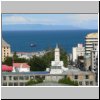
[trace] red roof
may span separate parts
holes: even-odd
[[[31,67],[26,63],[13,63],[13,66],[19,68],[17,67],[28,68]]]
[[[13,69],[13,67],[12,66],[2,65],[2,71],[12,71]]]

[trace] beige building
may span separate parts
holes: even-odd
[[[11,49],[9,44],[2,38],[2,61],[3,61],[7,58],[5,57],[9,57],[11,54]]]
[[[77,71],[74,70],[69,71],[67,73],[67,78],[68,76],[71,80],[76,81],[78,82],[79,86],[91,86],[96,85],[95,78],[95,74],[93,72],[87,71],[81,71],[75,70]]]
[[[89,70],[89,68],[93,65],[94,61],[93,61],[94,59],[93,58],[94,58],[92,50],[93,52],[94,48],[94,43],[96,48],[97,46],[98,48],[98,33],[91,33],[87,35],[85,39],[85,69],[88,70]],[[92,59],[93,59],[92,61],[91,59]]]
[[[79,86],[97,86],[96,82],[95,81],[95,74],[93,72],[87,71],[88,72],[77,70],[76,70],[73,69],[69,70],[66,72],[62,74],[52,74],[39,72],[40,73],[42,74],[38,74],[38,73],[37,71],[37,75],[35,71],[35,74],[32,72],[25,74],[27,73],[20,73],[22,74],[10,72],[11,73],[4,73],[3,71],[1,81],[3,86],[25,86],[25,85],[30,79],[34,79],[38,77],[40,77],[44,79],[44,82],[48,83],[49,82],[54,82],[52,83],[58,82],[59,79],[66,77],[67,78],[68,76],[71,80],[76,81],[78,82]]]
[[[86,55],[91,55],[91,50],[93,50],[93,45],[94,43],[98,45],[98,33],[92,33],[88,34],[85,38],[85,51]]]
[[[73,61],[74,62],[76,62],[78,60],[78,56],[83,56],[84,58],[85,51],[85,47],[84,49],[83,44],[78,44],[77,47],[73,47],[72,53]]]

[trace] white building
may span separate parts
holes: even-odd
[[[13,71],[11,72],[30,72],[30,66],[26,63],[13,63]]]
[[[73,61],[74,62],[76,62],[79,55],[80,56],[84,56],[85,52],[85,49],[82,44],[78,44],[78,46],[77,47],[73,47],[72,51]]]
[[[63,61],[60,61],[60,48],[59,50],[58,45],[56,45],[54,56],[54,61],[51,61],[51,67],[46,69],[46,71],[49,71],[51,75],[52,74],[56,74],[54,75],[60,74],[64,74],[62,73],[68,70],[68,68],[65,68],[64,65]],[[59,81],[57,80],[64,78],[61,76],[56,76],[58,77],[54,76],[46,76],[45,79],[45,81]]]
[[[56,45],[54,59],[55,57],[54,61],[51,61],[51,63],[50,74],[59,74],[64,73],[62,72],[68,70],[68,68],[65,68],[64,65],[63,61],[60,61],[60,48],[59,50],[58,45]]]
[[[33,54],[34,53],[29,52],[31,53],[27,52],[17,52],[16,54],[19,58],[23,58],[28,59],[32,58]]]
[[[87,34],[85,38],[85,51],[86,55],[91,55],[91,50],[93,50],[93,44],[96,43],[94,44],[98,45],[98,33],[89,33],[91,34]]]

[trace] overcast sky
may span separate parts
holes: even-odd
[[[16,24],[36,24],[51,25],[67,25],[76,26],[82,28],[88,28],[93,29],[91,28],[96,29],[98,28],[98,15],[96,14],[2,14],[2,24],[4,28],[4,25],[15,25],[16,27]]]

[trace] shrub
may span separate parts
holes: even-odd
[[[68,84],[71,85],[78,86],[78,82],[76,81],[74,81],[70,80],[69,76],[68,78],[63,78],[58,81],[58,83]]]
[[[43,81],[43,79],[41,78],[37,78],[35,79],[31,79],[26,83],[27,87],[28,85],[32,85],[40,83],[44,82]]]

